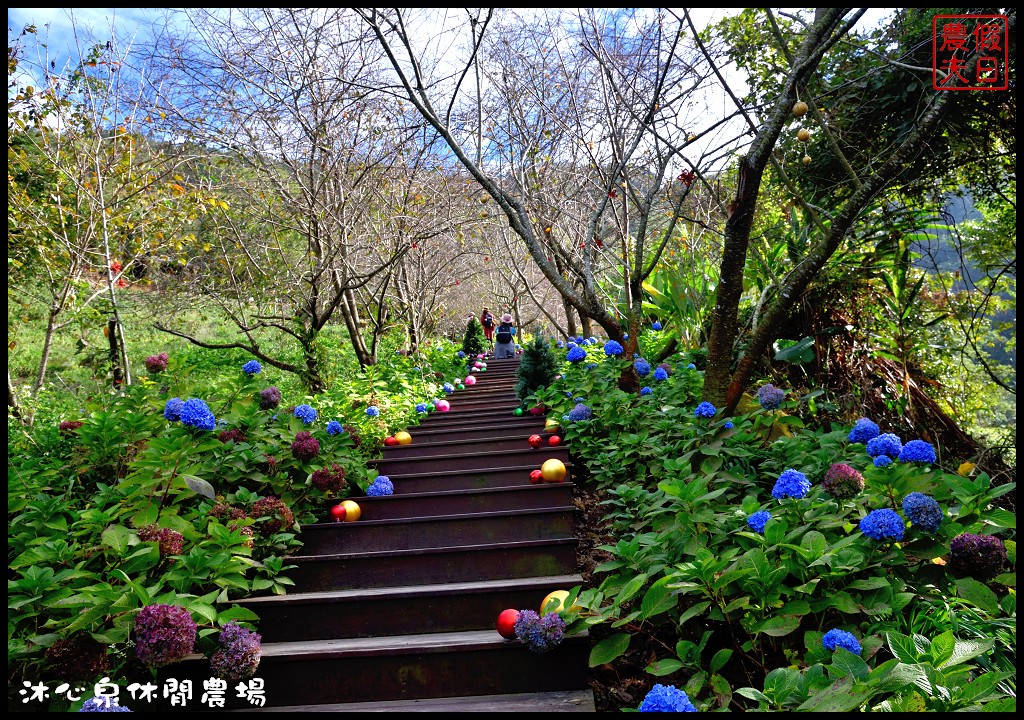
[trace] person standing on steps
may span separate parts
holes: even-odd
[[[493,345],[493,338],[495,326],[495,319],[487,307],[484,307],[480,318],[480,322],[484,330],[487,341]]]
[[[501,324],[497,325],[495,337],[496,342],[495,349],[495,359],[501,359],[514,358],[516,353],[514,341],[516,333],[516,329],[512,324],[512,316],[506,312],[501,319]]]

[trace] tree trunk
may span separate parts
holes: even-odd
[[[319,332],[311,329],[304,334],[301,342],[304,366],[300,370],[299,375],[304,386],[310,395],[318,395],[326,391],[327,385],[322,361],[316,347],[316,343]]]
[[[368,350],[361,330],[357,304],[352,290],[345,290],[340,307],[356,356],[361,368],[365,368],[375,364],[374,359]]]
[[[15,389],[11,377],[10,372],[8,372],[8,404],[11,415],[24,424],[31,424],[31,419],[25,415],[22,409]]]
[[[588,338],[593,335],[592,324],[591,318],[587,315],[581,312],[580,314],[581,328],[581,332],[583,336]]]
[[[112,384],[116,388],[124,383],[125,376],[122,364],[122,355],[121,344],[119,340],[118,325],[117,320],[112,318],[107,323],[107,335],[109,347],[109,357],[111,364]]]
[[[44,339],[44,344],[35,382],[33,386],[33,394],[36,394],[44,383],[55,330],[57,316],[60,314],[60,308],[51,305],[48,317],[47,327]]]

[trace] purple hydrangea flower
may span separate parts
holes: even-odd
[[[296,434],[296,437],[291,446],[292,456],[301,461],[306,461],[311,460],[317,456],[320,450],[319,441],[308,432],[302,431]]]
[[[147,667],[154,668],[170,664],[181,660],[192,653],[197,636],[197,626],[189,611],[181,606],[162,604],[154,604],[142,608],[134,620],[135,649],[137,658]]]
[[[578,346],[574,346],[568,351],[566,358],[568,362],[576,363],[586,359],[587,355],[586,351],[582,348]]]
[[[639,707],[639,712],[697,712],[696,708],[692,703],[685,692],[671,685],[655,684],[642,701]]]
[[[168,353],[165,352],[147,357],[144,362],[147,371],[152,374],[159,374],[167,369],[169,357]]]
[[[902,506],[904,513],[914,527],[918,527],[927,532],[936,532],[944,517],[943,510],[935,499],[925,494],[918,492],[912,492],[903,499]]]
[[[878,425],[866,417],[863,417],[857,420],[850,432],[848,438],[850,442],[866,444],[866,443],[880,434],[880,429]]]
[[[798,471],[791,469],[786,469],[779,477],[772,491],[772,497],[780,500],[787,497],[794,498],[802,498],[810,491],[811,484],[804,474]]]
[[[860,493],[864,488],[865,482],[863,476],[855,469],[848,464],[836,463],[830,466],[825,475],[821,485],[823,490],[830,495],[838,499],[846,499],[851,498]]]
[[[717,411],[713,404],[705,401],[699,404],[694,411],[694,416],[697,418],[712,418]]]
[[[550,650],[560,644],[564,637],[565,624],[558,613],[550,612],[541,617],[533,610],[521,610],[514,627],[517,638],[535,653],[542,654]]]
[[[888,540],[899,541],[903,539],[905,528],[905,520],[894,510],[887,508],[870,511],[859,523],[859,530],[870,538],[877,541],[884,541]]]
[[[260,404],[260,409],[267,410],[278,407],[282,399],[281,391],[276,387],[272,386],[264,389],[259,392]]]
[[[868,441],[866,447],[867,454],[873,457],[881,455],[889,456],[889,458],[894,459],[899,456],[902,446],[900,439],[897,435],[890,433],[885,433],[877,436]]]
[[[258,361],[254,360],[250,360],[244,364],[242,368],[243,372],[250,376],[257,374],[262,371],[262,366]]]
[[[568,419],[572,421],[580,421],[592,419],[593,415],[592,409],[587,405],[580,403],[575,406],[568,414]]]
[[[763,533],[766,524],[772,517],[770,512],[766,510],[760,510],[747,517],[746,521],[749,527],[758,533]]]
[[[664,368],[658,367],[653,374],[654,379],[658,381],[663,381],[668,378],[668,374]]]
[[[119,705],[116,698],[101,696],[95,696],[85,701],[78,712],[133,712],[129,707]]]
[[[825,633],[822,639],[822,644],[825,649],[832,651],[842,648],[856,655],[860,655],[861,647],[859,642],[853,634],[843,630],[837,629],[832,629]]]
[[[783,390],[769,383],[760,387],[757,392],[757,398],[762,408],[766,410],[775,410],[779,408],[786,394]]]
[[[345,432],[341,423],[335,420],[333,420],[327,423],[326,430],[327,434],[333,436],[339,435]]]
[[[182,407],[184,403],[180,398],[175,397],[167,400],[163,413],[164,418],[171,422],[176,422],[181,420],[180,415]]]
[[[200,430],[208,431],[213,430],[216,426],[216,419],[206,403],[200,399],[196,398],[190,398],[183,403],[180,409],[180,419],[182,424]]]
[[[970,533],[963,533],[952,540],[950,544],[949,565],[951,569],[982,579],[990,579],[999,573],[1007,562],[1007,555],[1003,541],[998,537],[991,535],[981,535]]]
[[[392,482],[388,476],[381,476],[377,477],[369,486],[366,491],[366,495],[371,497],[392,495],[394,492],[394,487]]]
[[[898,460],[902,462],[917,462],[929,464],[934,464],[937,459],[934,447],[928,442],[921,440],[912,440],[903,446],[898,455]]]
[[[338,464],[334,463],[329,467],[326,466],[315,471],[311,477],[312,485],[321,491],[337,493],[348,484],[345,478],[345,470]]]
[[[608,340],[605,344],[603,350],[608,357],[620,355],[624,350],[622,345],[616,341],[612,340]]]
[[[293,415],[301,420],[306,425],[312,424],[317,418],[317,413],[314,408],[307,404],[300,404],[294,408]]]
[[[228,622],[219,635],[220,648],[211,655],[211,669],[215,677],[229,681],[237,681],[251,678],[257,671],[261,657],[261,635],[234,622]]]

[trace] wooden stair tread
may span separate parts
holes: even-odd
[[[438,698],[352,703],[271,707],[245,709],[238,712],[458,712],[595,712],[595,703],[592,690],[586,690]]]
[[[487,549],[510,549],[523,548],[562,544],[570,541],[576,543],[577,537],[569,537],[538,540],[504,542],[472,545],[453,545],[441,547],[419,548],[404,550],[369,551],[346,553],[336,553],[321,555],[294,555],[288,556],[287,560],[296,562],[331,561],[343,560],[353,558],[393,557],[399,555],[408,555],[455,552],[461,553],[467,551]]]
[[[367,599],[386,597],[412,597],[424,595],[456,595],[469,592],[476,592],[513,587],[542,587],[553,584],[569,587],[582,584],[583,580],[580,575],[556,575],[466,582],[354,589],[296,593],[233,600],[230,604],[241,604],[251,607],[285,604],[302,604],[332,600],[342,600],[350,598]]]

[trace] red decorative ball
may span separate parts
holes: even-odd
[[[512,609],[506,609],[499,614],[496,625],[499,635],[506,639],[516,639],[515,626],[520,614],[518,610]]]
[[[398,440],[394,436],[389,436],[384,439],[385,446],[395,446],[399,444]]]
[[[540,469],[536,469],[530,472],[530,480],[531,484],[538,484],[542,481],[543,477],[542,471]]]
[[[538,434],[533,434],[528,438],[528,442],[531,447],[535,449],[540,448],[543,444],[543,438]]]
[[[548,439],[548,445],[552,447],[558,446],[561,442],[561,438],[557,435],[551,435]]]
[[[331,515],[335,522],[341,522],[345,520],[347,515],[347,510],[343,505],[339,504],[332,507],[330,511]]]

